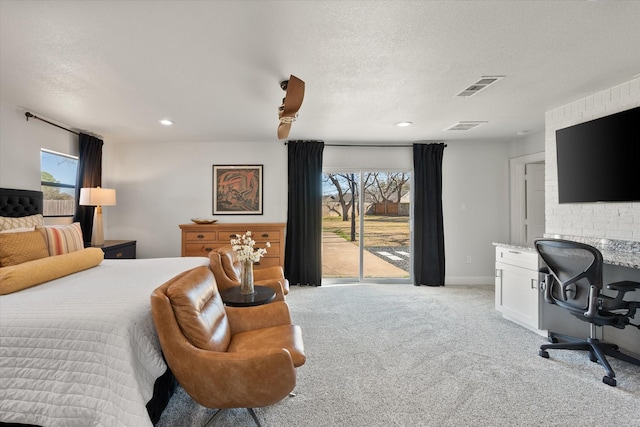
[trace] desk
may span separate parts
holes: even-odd
[[[531,278],[521,275],[523,279],[520,289],[523,294],[517,299],[512,301],[512,309],[507,318],[533,330],[537,333],[546,336],[548,331],[580,338],[587,338],[590,334],[590,327],[589,323],[581,321],[570,314],[565,310],[555,305],[549,304],[544,300],[544,295],[532,286]],[[558,238],[577,241],[597,247],[602,253],[604,261],[603,270],[604,293],[607,293],[606,284],[625,280],[640,281],[640,242],[633,242],[597,239],[593,238],[570,236],[550,235],[545,237]],[[623,351],[630,352],[640,355],[640,331],[631,325],[623,329],[606,326],[598,329],[599,339],[606,341],[613,342],[619,345]],[[501,248],[506,251],[513,250],[525,257],[536,253],[534,248],[525,244],[509,243],[494,243],[498,254]],[[509,285],[517,285],[517,283],[502,283],[502,277],[496,277],[496,308],[504,313],[503,306],[501,287]],[[514,318],[514,307],[521,313],[530,314],[530,323],[516,322],[522,318]],[[628,293],[625,299],[629,301],[640,301],[640,291]],[[637,325],[639,311],[631,322]]]
[[[275,299],[275,292],[272,288],[265,286],[254,286],[255,293],[248,295],[244,295],[240,293],[240,286],[234,286],[221,292],[221,296],[224,304],[229,306],[240,307],[256,306],[268,303]]]

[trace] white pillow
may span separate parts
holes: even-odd
[[[38,214],[34,215],[21,217],[0,217],[0,230],[7,230],[19,228],[26,228],[40,226],[44,226],[44,219],[42,214]]]

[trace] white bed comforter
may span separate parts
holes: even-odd
[[[99,266],[9,295],[0,296],[0,421],[33,424],[49,427],[58,426],[152,426],[145,405],[152,398],[154,381],[166,371],[150,310],[150,294],[157,287],[182,271],[209,263],[207,258],[192,257],[130,260],[104,260]]]

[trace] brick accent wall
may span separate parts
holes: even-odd
[[[602,117],[635,107],[640,106],[640,77],[632,80],[547,112],[545,118],[545,161],[546,165],[545,194],[546,235],[575,236],[636,241],[640,243],[640,203],[605,203],[559,204],[558,199],[556,151],[555,130]]]

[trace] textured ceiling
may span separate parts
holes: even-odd
[[[82,1],[0,1],[0,99],[7,104],[78,129],[98,134],[111,142],[164,141],[277,141],[278,107],[284,94],[278,83],[292,73],[306,82],[305,98],[289,138],[293,139],[320,139],[330,142],[403,143],[421,140],[516,139],[518,130],[543,131],[545,111],[629,80],[640,73],[640,1]],[[486,74],[507,76],[483,92],[466,99],[454,96]],[[489,122],[467,132],[443,131],[459,121],[485,121]],[[162,127],[157,121],[166,117],[176,122],[173,127]],[[393,126],[401,120],[415,123],[407,129]]]

